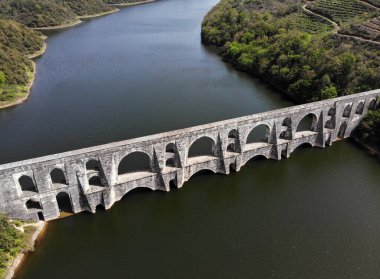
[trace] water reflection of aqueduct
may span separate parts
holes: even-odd
[[[59,217],[61,210],[70,210],[75,213],[83,211],[95,212],[99,205],[107,209],[133,189],[143,187],[155,190],[170,191],[170,187],[180,187],[196,173],[203,170],[227,174],[231,171],[237,171],[250,160],[258,156],[279,160],[283,157],[288,157],[298,147],[305,144],[313,146],[324,147],[339,138],[349,137],[353,130],[368,111],[375,108],[380,95],[380,89],[358,94],[276,110],[165,133],[68,152],[7,164],[0,166],[0,210],[16,218],[52,220]]]

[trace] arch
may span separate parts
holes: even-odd
[[[262,154],[258,154],[254,155],[255,156],[249,158],[245,161],[243,165],[250,165],[255,162],[263,160],[268,160],[268,157],[266,155]]]
[[[230,163],[229,168],[230,172],[236,172],[236,163]]]
[[[328,116],[332,116],[331,117],[335,115],[336,111],[335,107],[331,108],[330,108],[328,112]]]
[[[87,160],[86,166],[86,170],[100,171],[101,169],[101,165],[99,160],[91,159],[88,162]]]
[[[105,212],[103,211],[106,211],[106,209],[104,205],[102,204],[98,204],[95,208],[95,212],[101,211]]]
[[[166,149],[165,149],[167,153],[176,153],[177,149],[175,144],[174,143],[170,143],[166,145]]]
[[[292,121],[290,117],[288,117],[283,120],[281,128],[280,139],[289,140],[293,139],[292,138]]]
[[[45,221],[45,220],[44,216],[42,212],[38,212],[37,215],[39,220],[41,221]]]
[[[369,108],[368,106],[369,110],[375,110],[377,105],[377,103],[376,99],[371,99],[370,103],[369,104]]]
[[[324,127],[328,129],[334,129],[334,126],[332,120],[327,120]]]
[[[268,141],[270,134],[270,127],[266,124],[259,124],[252,129],[248,135],[246,141],[246,143],[256,143],[261,142],[268,143]]]
[[[298,122],[296,132],[311,131],[315,131],[317,123],[317,117],[314,113],[310,113],[306,115]]]
[[[344,109],[343,112],[342,117],[347,118],[349,118],[351,114],[352,106],[351,104],[347,104]]]
[[[292,152],[293,152],[298,149],[304,149],[308,147],[313,147],[313,144],[309,142],[305,142],[298,145],[299,146],[294,147]]]
[[[22,175],[18,180],[19,183],[22,191],[33,192],[38,192],[37,189],[37,188],[32,178],[26,175]]]
[[[33,209],[38,210],[42,210],[42,206],[41,206],[40,202],[35,200],[29,199],[25,204],[26,208],[29,210]]]
[[[54,168],[50,173],[51,180],[53,184],[67,184],[66,175],[65,177],[64,171],[58,168]]]
[[[165,164],[168,168],[169,167],[175,168],[176,166],[174,158],[170,158],[168,159],[167,159]]]
[[[364,102],[360,102],[357,106],[355,113],[356,114],[360,115],[363,114],[364,108]]]
[[[235,129],[231,130],[228,134],[228,138],[232,138],[237,139],[239,138],[239,134],[237,130]]]
[[[56,195],[56,199],[59,211],[62,212],[71,213],[75,212],[73,210],[72,202],[69,194],[65,192],[60,192]]]
[[[127,154],[120,162],[118,168],[118,175],[120,175],[137,172],[152,172],[152,168],[150,156],[148,154],[144,152],[137,151]]]
[[[238,152],[236,146],[236,144],[234,143],[230,143],[227,147],[227,151],[229,152],[233,152],[237,153]]]
[[[212,138],[205,136],[203,136],[194,141],[190,146],[188,150],[188,158],[202,156],[215,156],[216,151],[215,142]]]
[[[95,186],[104,187],[104,185],[100,177],[101,176],[96,175],[94,176],[92,176],[89,180],[88,182],[90,186]]]
[[[338,136],[340,138],[344,138],[345,136],[346,131],[347,127],[347,122],[343,122],[340,126],[338,133],[337,137]]]
[[[134,188],[133,188],[124,193],[123,197],[121,198],[123,199],[131,196],[143,194],[147,192],[151,192],[155,189],[147,186],[139,186]]]
[[[172,189],[178,189],[178,187],[176,179],[173,179],[169,181],[169,187],[170,191]]]
[[[189,177],[189,179],[197,176],[201,176],[206,175],[213,174],[217,173],[213,170],[208,168],[204,168],[204,169],[196,171],[197,172],[192,173]]]

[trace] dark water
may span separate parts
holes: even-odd
[[[45,236],[38,248],[27,260],[17,279],[54,278],[318,278],[380,278],[380,164],[346,140],[326,149],[299,149],[289,160],[253,162],[239,173],[230,175],[205,175],[193,177],[182,189],[167,193],[153,192],[132,192],[107,212],[101,211],[94,215],[85,213],[49,223]],[[271,89],[224,64],[216,54],[200,44],[200,24],[203,16],[218,0],[162,0],[156,3],[124,9],[119,13],[91,21],[65,31],[49,33],[47,53],[38,60],[38,76],[30,99],[21,106],[0,112],[0,129],[1,161],[6,162],[174,129],[253,113],[290,105]]]
[[[120,12],[100,19],[96,19],[65,31],[51,32],[47,40],[48,48],[45,54],[37,60],[38,74],[30,99],[24,104],[15,108],[0,111],[0,136],[1,150],[0,163],[18,160],[151,134],[250,114],[291,105],[260,82],[252,80],[245,74],[237,72],[224,62],[213,52],[200,44],[200,25],[203,17],[217,0],[160,0],[160,2],[124,9]]]

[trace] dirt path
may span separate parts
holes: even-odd
[[[339,32],[341,29],[341,27],[334,21],[320,14],[314,12],[308,9],[307,5],[310,3],[308,2],[302,6],[302,9],[307,13],[312,14],[321,18],[327,21],[332,24],[334,28],[333,27],[332,33],[339,36],[343,37],[352,38],[359,41],[366,42],[378,45],[380,45],[380,42],[378,42],[360,37],[358,36],[356,36],[344,34],[339,33]],[[366,2],[362,1],[359,1],[365,3],[376,9],[379,9],[376,7],[371,5]]]

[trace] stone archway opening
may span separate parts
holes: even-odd
[[[304,132],[310,132],[310,131],[314,132],[316,130],[317,122],[317,117],[315,114],[311,113],[302,118],[302,120],[298,123],[296,131],[296,135],[298,133],[302,133],[302,135],[306,134],[308,134]]]
[[[45,220],[44,216],[42,212],[38,212],[37,215],[38,215],[38,219],[41,221],[45,221]]]
[[[27,192],[34,193],[38,193],[37,188],[32,178],[26,175],[24,175],[20,177],[18,181],[20,185],[21,189],[24,193],[29,193]]]
[[[230,143],[227,147],[227,151],[230,152],[238,153],[237,152],[236,144],[234,143]]]
[[[345,138],[346,131],[347,127],[347,122],[343,122],[340,126],[337,137],[341,139]]]
[[[56,197],[58,208],[61,214],[69,214],[74,212],[71,199],[68,193],[64,192],[61,192],[57,194]]]
[[[360,102],[357,106],[355,113],[355,114],[359,115],[363,114],[364,108],[364,102]]]
[[[32,199],[29,199],[25,204],[27,209],[30,211],[30,210],[34,211],[32,210],[42,210],[42,206],[41,206],[40,202]]]
[[[50,173],[51,180],[53,185],[56,184],[63,184],[67,185],[67,181],[64,173],[62,169],[56,168],[57,169],[53,169]]]
[[[249,166],[247,167],[254,165],[258,162],[261,161],[268,160],[266,156],[262,155],[257,155],[253,157],[248,160],[245,164],[245,166]]]
[[[292,121],[290,117],[288,117],[283,120],[281,128],[280,139],[287,140],[291,140],[292,138]]]
[[[215,144],[214,140],[208,137],[202,137],[194,141],[190,147],[188,152],[188,156],[189,158],[203,156],[215,156],[215,152],[216,152],[215,148]]]
[[[247,138],[246,143],[246,148],[249,149],[249,147],[255,145],[255,146],[258,144],[268,144],[268,142],[270,134],[270,128],[268,125],[264,124],[260,124],[252,129],[248,135]]]
[[[231,163],[229,166],[230,173],[236,172],[236,163]]]
[[[303,143],[297,146],[293,151],[293,152],[297,151],[306,150],[304,149],[309,149],[309,148],[314,146],[310,143],[308,142],[304,142],[306,143]]]
[[[349,104],[347,105],[346,105],[343,112],[342,117],[347,118],[349,118],[351,114],[352,106],[353,105]]]
[[[204,170],[200,170],[191,175],[192,176],[188,179],[191,179],[199,177],[207,176],[213,174],[215,174],[214,171],[207,169],[202,169]]]
[[[166,166],[171,168],[175,168],[176,166],[174,158],[171,158],[167,159],[165,164]]]
[[[118,168],[118,175],[123,175],[131,173],[140,172],[152,172],[152,170],[150,158],[146,153],[142,152],[133,152],[124,157],[120,162]]]
[[[122,196],[122,200],[129,198],[131,202],[132,201],[135,200],[137,203],[139,200],[141,195],[146,195],[147,193],[151,193],[154,191],[151,188],[142,186],[143,187],[136,187],[124,194],[123,198]]]
[[[86,170],[89,171],[100,171],[101,169],[101,165],[99,161],[94,159],[89,160],[86,164]]]
[[[371,110],[375,110],[377,106],[377,102],[376,99],[372,99],[369,104],[369,105],[368,109]]]
[[[169,186],[170,190],[174,190],[178,189],[178,187],[176,179],[173,179],[169,181]]]
[[[235,128],[228,133],[227,151],[228,152],[238,153],[240,152],[239,135],[238,131]]]
[[[151,159],[147,153],[137,151],[129,154],[124,157],[120,162],[118,168],[118,183],[125,183],[134,180],[138,179],[142,179],[150,176],[154,173],[152,169]]]
[[[89,182],[88,180],[90,186],[93,186],[104,187],[104,185],[101,180],[100,176],[96,175],[94,176],[92,176],[89,180]]]
[[[165,151],[168,153],[175,153],[177,150],[176,145],[174,143],[170,143],[166,145],[166,147]]]

